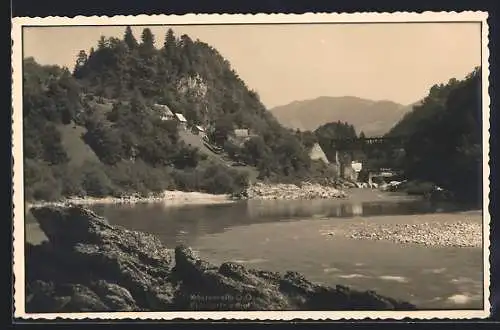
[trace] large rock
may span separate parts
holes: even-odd
[[[119,310],[130,310],[138,306],[145,310],[166,309],[171,307],[173,299],[173,290],[168,280],[173,266],[172,252],[163,246],[155,236],[109,225],[105,219],[82,207],[61,208],[57,207],[47,207],[31,210],[50,242],[37,246],[27,246],[27,276],[29,280],[55,281],[55,283],[78,284],[93,287],[95,281],[105,281],[109,290],[115,284],[129,291],[135,302],[129,305],[125,304],[119,309],[120,303],[114,307]],[[97,289],[103,300],[111,293]]]
[[[333,288],[311,283],[298,273],[290,272],[285,274],[247,269],[230,261],[217,266],[202,260],[188,247],[180,246],[173,250],[166,249],[155,236],[110,225],[105,219],[82,207],[45,207],[31,210],[50,241],[37,246],[26,244],[27,312],[137,311],[206,310],[386,310],[415,309],[413,305],[369,292],[362,292],[339,286]]]
[[[414,305],[381,296],[371,291],[364,292],[356,291],[344,286],[337,286],[333,288],[311,283],[300,274],[295,272],[288,272],[284,274],[247,269],[241,265],[229,262],[223,263],[219,268],[196,257],[192,250],[186,247],[176,247],[175,256],[176,263],[175,272],[182,282],[180,289],[183,293],[183,307],[202,310],[225,310],[230,309],[253,310],[365,310],[369,309],[392,310],[404,310],[413,309]]]

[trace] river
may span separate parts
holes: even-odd
[[[199,253],[201,257],[215,263],[230,261],[241,263],[249,267],[277,271],[293,270],[302,273],[310,280],[329,285],[343,284],[406,300],[424,309],[483,309],[483,262],[482,249],[473,247],[426,247],[414,244],[399,244],[388,241],[356,240],[345,237],[330,238],[323,232],[352,224],[365,222],[398,223],[413,223],[421,217],[432,215],[433,221],[445,222],[458,217],[462,210],[454,205],[432,205],[424,200],[370,190],[353,189],[348,200],[283,201],[245,201],[227,204],[172,207],[158,204],[122,205],[102,205],[92,207],[96,212],[106,217],[111,223],[131,229],[156,234],[168,247],[183,244],[189,245]],[[40,240],[40,235],[33,220],[27,217],[27,240],[32,241]],[[467,217],[468,221],[481,222],[481,211],[476,211]]]

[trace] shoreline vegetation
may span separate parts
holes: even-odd
[[[344,199],[349,198],[348,190],[357,187],[354,183],[347,181],[336,184],[324,184],[305,182],[295,184],[291,183],[271,183],[257,182],[249,186],[242,191],[235,193],[216,194],[198,191],[166,190],[160,193],[141,194],[137,193],[120,196],[109,196],[103,197],[87,196],[83,197],[75,196],[66,197],[55,201],[33,200],[26,203],[27,209],[49,206],[64,206],[79,205],[88,206],[92,205],[131,204],[164,203],[172,206],[218,204],[235,202],[241,200],[306,200],[329,199]],[[433,189],[434,185],[428,182],[410,181],[391,189],[380,189],[380,191],[393,192],[411,196],[418,196],[435,201],[454,201],[449,197],[446,190],[441,194],[434,194]],[[359,188],[363,189],[378,189],[376,188]]]
[[[83,206],[121,204],[132,204],[159,203],[167,203],[173,205],[213,204],[224,203],[228,203],[232,202],[229,194],[212,194],[200,192],[188,192],[175,190],[177,191],[165,191],[159,194],[151,194],[147,196],[142,196],[138,194],[134,195],[128,195],[120,197],[114,197],[110,196],[101,198],[88,196],[84,197],[70,197],[57,201],[36,201],[27,203],[27,209],[51,206],[58,207],[65,207],[73,205]]]
[[[231,203],[240,200],[250,199],[271,200],[288,200],[311,199],[344,198],[348,196],[345,191],[332,187],[318,184],[304,183],[298,185],[292,184],[272,184],[258,183],[247,188],[243,193],[235,194],[213,194],[201,192],[190,192],[175,190],[168,190],[158,194],[150,194],[147,196],[143,196],[136,194],[119,197],[110,196],[101,198],[88,196],[84,197],[69,197],[56,201],[32,201],[27,203],[27,209],[51,206],[62,206],[79,205],[83,206],[96,205],[125,204],[160,203],[165,203],[175,206],[182,205]]]

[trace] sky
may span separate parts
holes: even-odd
[[[300,100],[312,99],[322,96],[353,96],[374,100],[388,100],[407,105],[415,102],[426,96],[431,86],[437,83],[445,83],[451,78],[462,79],[477,66],[481,65],[481,32],[479,23],[397,23],[385,24],[300,24],[260,25],[212,25],[154,26],[150,27],[156,38],[157,46],[161,47],[167,29],[171,26],[176,36],[187,34],[194,40],[198,39],[213,46],[230,62],[232,67],[250,88],[258,92],[263,103],[269,108]],[[63,27],[25,27],[23,31],[23,57],[33,57],[41,64],[55,64],[73,69],[78,51],[95,47],[101,35],[123,37],[125,26],[67,26]],[[139,41],[144,26],[135,26],[131,28]]]

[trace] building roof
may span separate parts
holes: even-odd
[[[176,118],[181,122],[187,122],[186,118],[182,115],[184,114],[179,113],[175,113]]]
[[[160,108],[162,112],[163,110],[163,114],[169,116],[173,116],[173,112],[171,110],[167,105],[159,104],[155,104],[154,106],[155,108],[160,110]]]
[[[249,135],[249,133],[248,129],[235,129],[234,132],[235,136],[240,137],[248,137]]]
[[[204,132],[205,130],[202,126],[196,125],[195,127],[200,131]]]
[[[312,148],[309,154],[310,158],[313,160],[321,160],[325,163],[327,164],[329,163],[328,159],[325,154],[319,143],[315,143]]]

